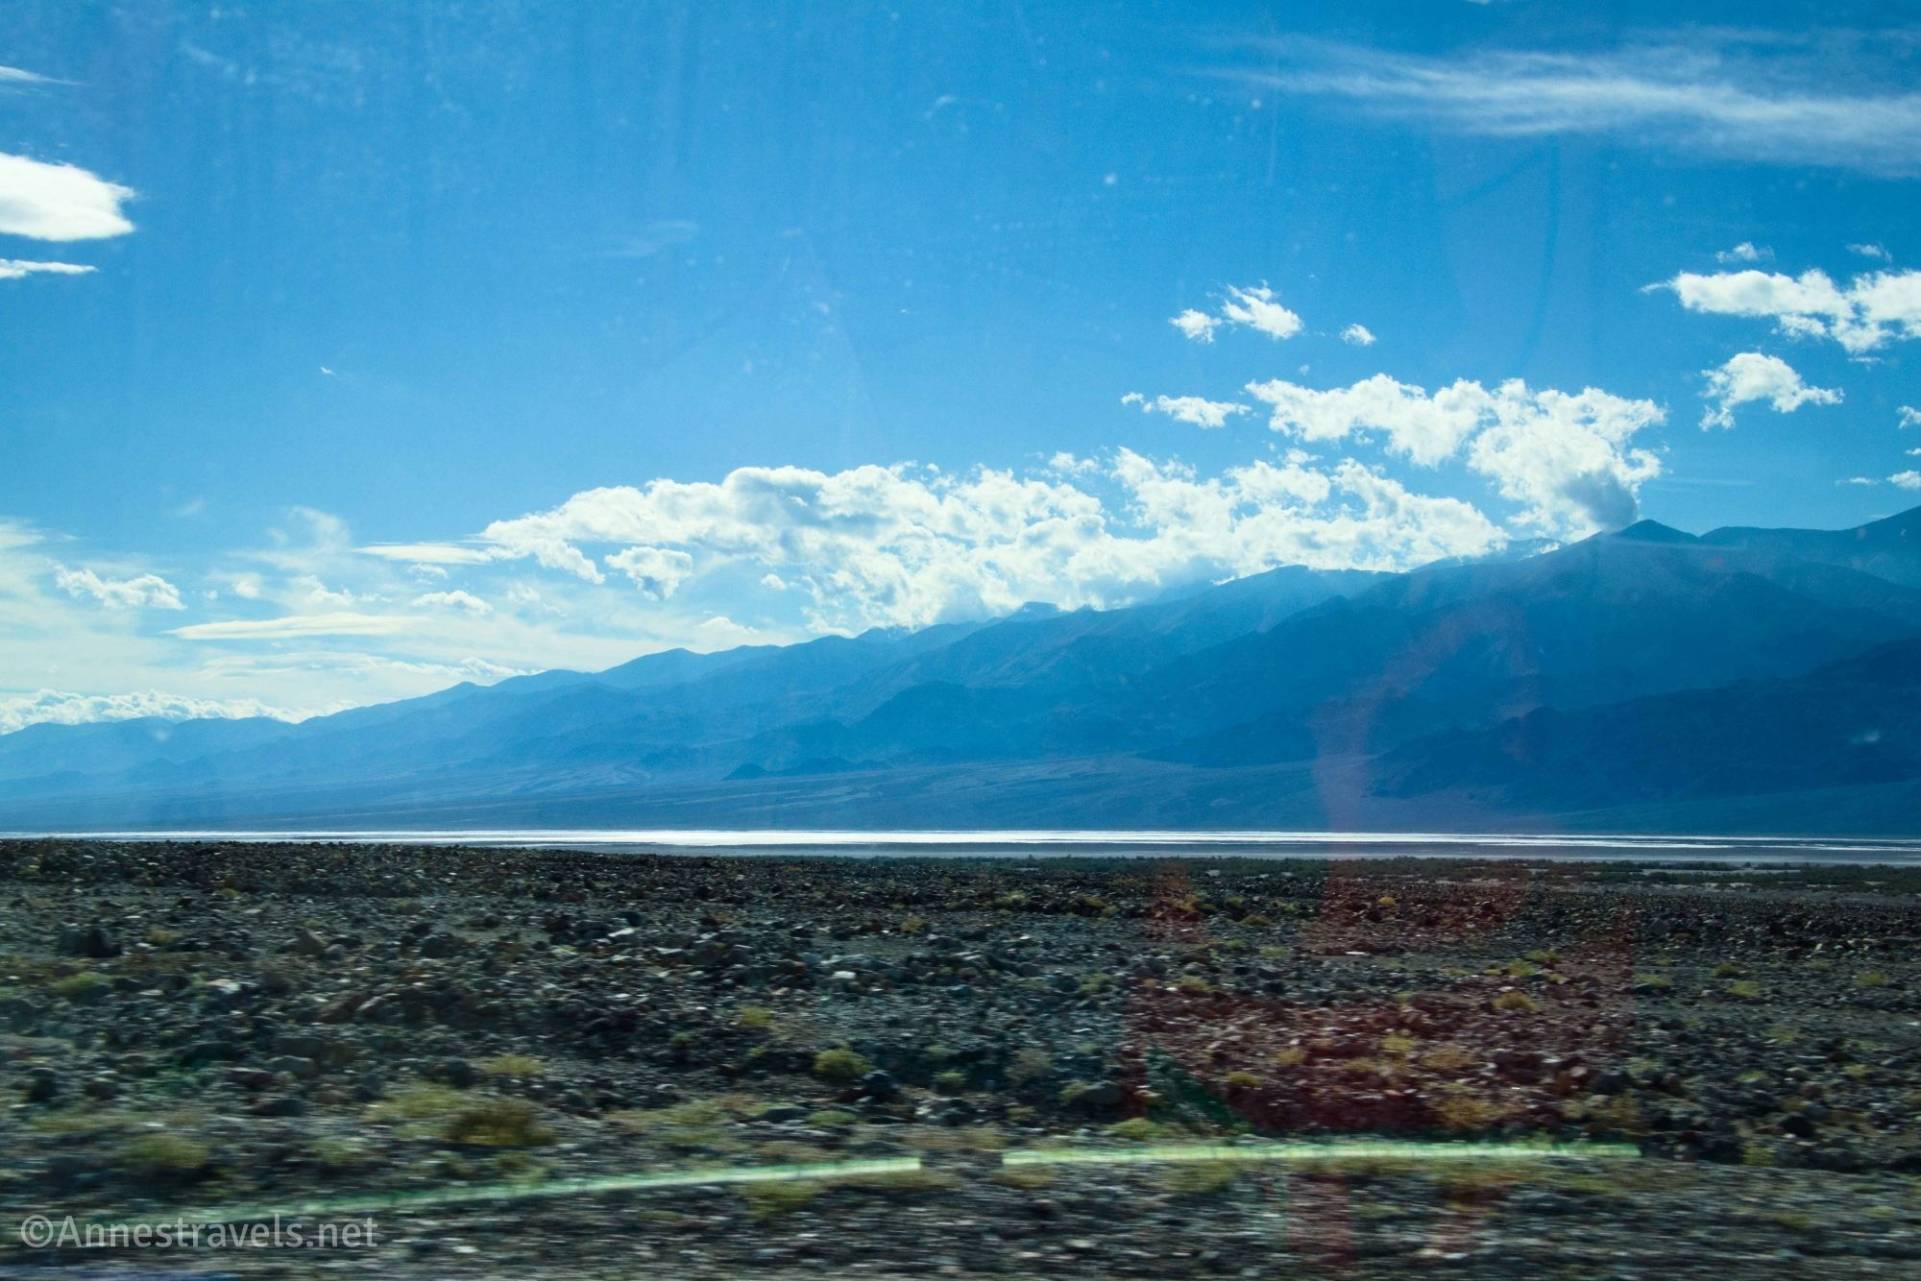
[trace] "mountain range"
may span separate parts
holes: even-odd
[[[1727,528],[1696,537],[1649,521],[1547,552],[1383,574],[1283,568],[1118,610],[1062,612],[1034,605],[1002,619],[713,652],[664,651],[597,673],[555,671],[287,724],[265,719],[39,724],[0,737],[0,830],[247,826],[1128,827],[1921,833],[1921,508],[1848,531]]]

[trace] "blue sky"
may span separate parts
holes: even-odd
[[[1536,538],[1562,542],[1642,514],[1677,524],[1850,525],[1921,502],[1917,379],[1921,35],[1891,6],[1699,5],[1354,4],[1322,17],[1294,6],[1149,4],[212,6],[43,3],[15,7],[0,63],[0,726],[151,710],[308,712],[556,665],[598,667],[671,644],[700,648],[993,613],[1032,599],[1105,606],[1285,562],[1394,568]]]

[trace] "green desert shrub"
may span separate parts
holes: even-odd
[[[1023,1047],[1012,1056],[1007,1071],[1007,1078],[1012,1083],[1018,1085],[1043,1078],[1052,1071],[1053,1061],[1048,1053],[1036,1047]]]
[[[369,1164],[371,1160],[371,1152],[365,1145],[351,1139],[334,1136],[324,1136],[313,1141],[309,1149],[309,1154],[314,1163],[325,1169],[338,1171],[353,1170]]]
[[[812,1067],[813,1073],[817,1078],[830,1083],[843,1084],[854,1082],[871,1070],[868,1061],[856,1052],[846,1048],[835,1048],[821,1051],[815,1056]]]
[[[847,1128],[858,1124],[859,1117],[854,1113],[838,1109],[824,1109],[810,1113],[805,1120],[808,1125],[817,1128]]]
[[[55,981],[52,985],[52,991],[63,999],[76,1002],[90,1001],[104,994],[111,984],[105,975],[92,971],[84,971]]]
[[[1144,1141],[1160,1137],[1168,1132],[1165,1126],[1143,1117],[1134,1117],[1113,1123],[1107,1127],[1107,1133],[1114,1137],[1131,1141]]]
[[[152,1176],[194,1174],[204,1169],[210,1161],[210,1150],[206,1144],[184,1136],[170,1133],[149,1133],[132,1137],[121,1148],[121,1165],[134,1173]]]
[[[441,1134],[448,1142],[472,1146],[501,1147],[522,1147],[539,1145],[551,1141],[553,1134],[541,1123],[539,1109],[528,1100],[476,1095],[469,1105],[448,1118]]]
[[[770,1218],[800,1209],[814,1199],[820,1191],[820,1184],[808,1181],[791,1180],[743,1184],[738,1187],[739,1194],[756,1218]]]
[[[386,1121],[410,1121],[437,1120],[453,1114],[466,1107],[471,1096],[464,1091],[448,1086],[430,1083],[416,1083],[396,1091],[371,1108],[372,1119]]]

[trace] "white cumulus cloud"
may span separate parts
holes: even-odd
[[[1357,322],[1348,325],[1341,332],[1340,336],[1342,341],[1350,345],[1365,347],[1374,345],[1378,338],[1365,326]]]
[[[1715,253],[1716,260],[1724,264],[1743,263],[1752,263],[1772,259],[1773,255],[1771,250],[1758,247],[1751,242],[1745,241],[1737,244],[1728,250]]]
[[[1625,399],[1590,387],[1578,393],[1528,388],[1522,380],[1510,380],[1490,389],[1473,380],[1460,380],[1433,393],[1381,373],[1344,388],[1316,390],[1278,379],[1247,386],[1249,394],[1271,406],[1271,428],[1306,441],[1336,441],[1363,432],[1380,432],[1387,450],[1427,467],[1461,455],[1469,468],[1489,479],[1501,495],[1524,506],[1517,523],[1550,537],[1577,536],[1632,521],[1640,485],[1660,472],[1658,457],[1629,443],[1637,432],[1665,421],[1664,411],[1651,401]]]
[[[1911,490],[1921,490],[1921,471],[1909,470],[1892,475],[1888,478],[1891,483],[1901,488]]]
[[[1301,331],[1303,324],[1300,316],[1279,303],[1274,291],[1265,284],[1247,287],[1229,287],[1226,300],[1221,307],[1221,318],[1227,322],[1253,329],[1277,340],[1292,338]]]
[[[117,609],[144,607],[180,611],[185,608],[177,588],[164,578],[150,573],[122,579],[104,578],[90,569],[73,569],[58,565],[54,571],[55,584],[75,599],[91,599],[104,606]]]
[[[1921,409],[1904,404],[1897,408],[1898,425],[1903,428],[1921,426]]]
[[[1575,394],[1551,389],[1530,390],[1519,379],[1506,381],[1493,393],[1493,424],[1473,439],[1468,451],[1468,466],[1490,479],[1502,496],[1525,507],[1516,523],[1547,537],[1574,537],[1631,523],[1637,514],[1639,487],[1661,473],[1660,460],[1650,451],[1630,445],[1635,433],[1665,421],[1665,411],[1651,401],[1618,397],[1591,387]]]
[[[213,699],[179,695],[152,690],[100,695],[45,689],[23,694],[0,694],[0,734],[9,733],[34,724],[47,723],[69,725],[140,718],[155,718],[167,721],[264,717],[288,722],[299,721],[317,713],[274,706],[255,699]]]
[[[857,467],[833,474],[797,467],[741,467],[715,483],[668,480],[582,491],[552,510],[493,523],[482,534],[500,556],[525,558],[590,581],[605,581],[599,565],[678,592],[712,572],[733,583],[759,582],[770,591],[804,593],[813,630],[909,625],[1000,614],[1033,600],[1069,607],[1118,605],[1172,583],[1237,576],[1284,563],[1402,569],[1442,556],[1479,554],[1505,543],[1503,531],[1465,501],[1416,494],[1356,463],[1320,471],[1298,458],[1281,465],[1260,461],[1204,478],[1185,466],[1120,450],[1103,463],[1083,460],[1029,477],[985,467],[958,474],[908,465]]]
[[[1878,243],[1852,243],[1847,246],[1849,251],[1860,256],[1884,262],[1891,262],[1894,256],[1882,245]]]
[[[43,162],[22,156],[0,153],[0,233],[58,242],[115,237],[135,229],[120,207],[136,193],[73,165]]]
[[[1828,337],[1852,354],[1867,353],[1893,340],[1921,337],[1921,271],[1883,271],[1856,276],[1844,287],[1816,268],[1795,276],[1752,269],[1708,274],[1683,272],[1653,287],[1671,289],[1686,309],[1700,313],[1772,319],[1780,332],[1795,337]]]
[[[694,572],[694,558],[685,551],[657,547],[638,546],[627,548],[606,557],[605,564],[626,575],[641,593],[651,599],[664,600],[672,596]]]
[[[1303,325],[1301,317],[1280,303],[1274,290],[1264,283],[1256,286],[1228,286],[1217,316],[1192,308],[1183,311],[1171,319],[1172,324],[1191,340],[1211,343],[1217,330],[1224,324],[1252,329],[1277,340],[1289,339],[1301,332]]]
[[[1777,412],[1790,413],[1805,404],[1837,405],[1843,398],[1842,391],[1807,385],[1796,370],[1779,358],[1755,352],[1743,352],[1735,355],[1718,368],[1702,371],[1707,383],[1703,395],[1709,403],[1701,421],[1702,428],[1732,428],[1734,421],[1733,409],[1741,404],[1765,401]]]
[[[1222,322],[1202,311],[1190,308],[1183,311],[1170,319],[1170,323],[1190,340],[1209,343],[1213,341],[1215,331]]]
[[[1199,396],[1175,396],[1159,395],[1149,398],[1139,393],[1128,393],[1122,397],[1122,404],[1138,406],[1145,413],[1160,413],[1174,418],[1179,421],[1207,429],[1222,428],[1232,416],[1250,412],[1248,406],[1233,402],[1212,401]]]
[[[1467,437],[1484,423],[1491,397],[1479,383],[1462,380],[1431,395],[1424,389],[1379,373],[1346,387],[1318,390],[1280,379],[1247,384],[1247,393],[1269,406],[1271,428],[1306,441],[1337,441],[1362,430],[1376,430],[1386,434],[1389,449],[1427,467],[1456,454]]]

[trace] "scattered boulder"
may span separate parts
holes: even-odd
[[[107,959],[122,955],[122,948],[112,934],[99,924],[71,924],[61,927],[57,938],[56,949],[61,955],[91,959]]]

